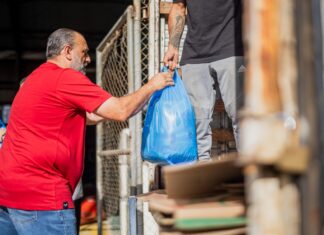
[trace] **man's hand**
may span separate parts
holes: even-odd
[[[167,86],[174,85],[174,82],[172,76],[173,73],[171,72],[162,72],[164,73],[159,73],[155,75],[149,80],[148,85],[152,87],[154,91],[163,89],[163,88]]]
[[[99,106],[93,113],[97,115],[106,119],[114,120],[119,121],[125,121],[129,118],[134,115],[140,110],[141,110],[146,103],[154,92],[162,89],[167,86],[174,85],[174,82],[172,78],[172,72],[165,72],[163,73],[159,73],[153,76],[149,81],[149,82],[133,93],[125,96],[119,97],[111,97]]]
[[[165,65],[169,67],[170,70],[174,70],[177,66],[179,57],[179,51],[178,49],[173,47],[174,46],[169,45],[167,52],[165,53],[163,61]]]
[[[168,19],[169,36],[169,40],[168,49],[164,56],[163,63],[168,66],[170,70],[174,70],[178,64],[179,56],[179,48],[180,44],[181,36],[183,32],[185,24],[185,20],[186,2],[187,1],[183,0],[172,4]]]

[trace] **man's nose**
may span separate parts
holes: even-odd
[[[89,55],[87,55],[86,60],[85,60],[88,65],[91,61],[91,59]]]

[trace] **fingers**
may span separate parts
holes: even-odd
[[[163,75],[165,79],[166,85],[174,85],[173,74],[174,73],[170,71],[168,72],[163,73]]]
[[[170,69],[172,69],[173,65],[173,59],[168,59],[164,61],[164,65],[168,67]]]
[[[170,67],[173,72],[176,68],[177,64],[177,63],[172,63],[172,65]]]
[[[174,83],[173,79],[169,79],[167,80],[166,81],[166,86],[173,86],[174,84]]]
[[[173,72],[177,67],[178,61],[175,59],[172,61],[171,67],[170,65],[169,67]]]
[[[167,80],[174,80],[172,78],[173,72],[169,71],[167,72],[163,72],[162,74],[165,78]]]
[[[172,77],[173,73],[170,71],[166,72],[159,73],[153,76],[153,78],[149,80],[149,82],[155,90],[159,90],[165,88],[166,86],[170,86],[174,85],[174,82]]]
[[[176,69],[178,62],[178,55],[179,57],[178,53],[173,50],[168,50],[165,55],[163,59],[163,62],[166,67],[167,65],[169,69],[173,71],[174,70]]]
[[[166,61],[168,62],[164,64],[167,65],[170,70],[173,71],[175,70],[177,66],[177,62],[173,60],[168,60],[170,61]]]
[[[168,64],[169,69],[173,68],[172,67],[172,63],[173,65],[172,61],[169,61]]]
[[[169,66],[173,59],[173,56],[168,50],[164,56],[163,62],[165,66]]]
[[[163,59],[163,61],[164,65],[168,65],[168,62],[169,58],[168,60],[167,55],[165,55]]]

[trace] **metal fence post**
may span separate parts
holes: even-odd
[[[120,185],[119,183],[120,189],[120,229],[121,235],[128,235],[128,225],[129,219],[128,208],[129,186],[128,161],[128,156],[126,155],[119,155],[119,173],[120,171],[119,177]],[[128,149],[130,144],[130,133],[129,129],[123,129],[120,134],[120,138],[119,149]]]
[[[135,88],[134,58],[135,60],[134,51],[134,10],[133,6],[129,7],[130,10],[127,15],[127,42],[128,46],[127,50],[128,54],[128,82],[129,88],[128,86],[129,93],[134,92]],[[131,152],[129,161],[130,165],[130,196],[134,197],[136,194],[136,180],[137,170],[136,137],[136,117],[132,117],[129,121],[130,139],[130,146]],[[129,234],[136,234],[136,209],[134,214],[130,208],[136,207],[136,200],[129,199],[128,208],[129,206],[129,213],[128,230]]]
[[[130,217],[129,235],[137,235],[137,226],[136,218],[137,220],[136,211],[136,196],[130,196],[129,199],[128,203],[129,207],[129,219]]]
[[[150,78],[156,73],[159,71],[159,44],[160,32],[159,26],[160,22],[159,17],[160,19],[159,10],[159,0],[151,0],[149,3],[149,13],[150,11],[149,18],[149,46],[148,51],[149,49],[148,57],[149,55],[148,64],[148,77]]]
[[[141,71],[142,73],[141,64],[141,24],[140,26],[141,20],[141,4],[139,0],[134,0],[134,9],[135,13],[134,22],[134,77],[135,81],[134,82],[135,90],[139,89],[141,86],[141,75],[142,77]],[[136,186],[137,184],[136,190],[137,190],[136,194],[138,194],[142,192],[141,186],[142,184],[141,175],[141,171],[138,169],[141,169],[142,161],[140,157],[141,138],[142,120],[142,112],[139,112],[136,116],[136,147],[137,167]]]
[[[103,210],[103,199],[102,180],[102,160],[100,156],[98,155],[98,151],[102,151],[102,135],[103,137],[102,132],[103,128],[102,127],[102,123],[99,123],[96,127],[96,147],[97,151],[96,158],[96,189],[97,213],[98,235],[102,235],[102,215],[101,211]],[[101,86],[102,66],[101,62],[102,56],[100,52],[96,51],[96,82],[98,86]]]
[[[133,17],[134,13],[134,9],[135,8],[131,7],[131,11],[127,16],[127,31],[128,35],[127,39],[128,49],[127,47],[128,59],[128,87],[129,93],[130,93],[134,92],[135,88],[135,84],[134,59],[135,59],[134,52],[134,19]],[[129,121],[129,126],[131,134],[131,142],[130,146],[131,150],[130,162],[131,174],[130,191],[130,195],[135,195],[136,193],[136,171],[137,173],[136,166],[136,121],[135,117],[131,117]]]
[[[133,0],[134,10],[134,69],[134,77],[135,81],[134,82],[135,90],[139,89],[142,84],[142,80],[141,57],[141,0]],[[141,194],[142,192],[142,162],[140,152],[141,154],[141,141],[142,119],[142,112],[140,112],[135,116],[136,136],[135,135],[136,142],[136,170],[137,168],[136,175],[136,195]],[[142,211],[142,207],[139,202],[137,205],[137,235],[143,235],[143,222]]]

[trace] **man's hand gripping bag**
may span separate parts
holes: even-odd
[[[142,135],[142,146],[141,151],[143,160],[162,165],[169,165],[187,162],[191,162],[197,160],[197,145],[196,138],[195,117],[194,112],[182,81],[176,69],[173,78],[175,84],[153,94],[149,102]],[[162,71],[166,71],[167,69],[163,67]]]

